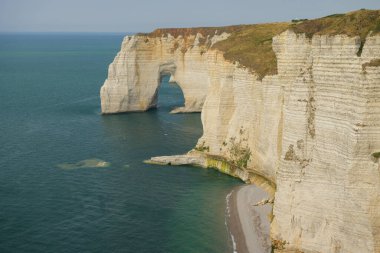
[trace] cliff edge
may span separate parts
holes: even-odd
[[[380,252],[380,34],[380,11],[362,10],[345,14],[337,14],[314,20],[296,20],[292,22],[224,27],[220,28],[160,29],[148,34],[140,34],[125,38],[120,51],[109,68],[108,77],[101,89],[101,105],[103,114],[146,110],[156,105],[160,75],[167,74],[182,88],[186,105],[178,110],[184,112],[202,111],[203,134],[194,150],[187,155],[179,157],[181,163],[188,163],[215,168],[251,183],[257,177],[269,179],[275,189],[275,196],[271,234],[273,244],[276,252]]]

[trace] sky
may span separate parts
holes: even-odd
[[[119,32],[123,33],[130,32],[148,32],[157,28],[168,27],[185,27],[216,26],[284,21],[302,18],[315,18],[337,13],[342,13],[363,8],[370,9],[380,9],[380,0],[185,0],[68,0],[0,0],[0,32]]]

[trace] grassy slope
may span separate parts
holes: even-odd
[[[247,25],[235,25],[237,26],[215,27],[208,27],[186,28],[165,28],[157,29],[150,33],[144,34],[138,34],[141,35],[145,35],[151,37],[158,37],[165,36],[168,34],[170,34],[175,37],[181,36],[186,37],[191,35],[195,35],[198,33],[200,33],[205,37],[223,33],[223,32],[232,33],[236,32],[244,28]]]
[[[317,19],[298,22],[271,23],[265,24],[219,27],[197,28],[158,29],[149,34],[144,34],[150,37],[157,37],[164,36],[169,33],[175,37],[181,35],[185,37],[189,35],[195,35],[200,32],[205,37],[226,32],[232,35],[226,40],[217,43],[212,47],[224,52],[224,56],[228,61],[237,62],[255,72],[260,80],[267,75],[273,75],[277,73],[277,64],[275,55],[272,49],[272,38],[285,30],[290,29],[297,33],[304,33],[310,38],[314,35],[328,35],[345,34],[349,36],[360,36],[363,44],[366,37],[371,31],[375,34],[380,33],[380,10],[363,10],[365,9],[345,14],[336,14]]]
[[[310,39],[314,34],[321,35],[330,35],[345,34],[351,37],[354,36],[360,36],[363,41],[370,31],[376,33],[380,33],[380,10],[360,10],[358,11],[352,12],[345,14],[336,14],[321,18],[312,20],[308,20],[296,25],[293,25],[292,28],[296,33],[305,33]]]
[[[254,71],[258,74],[258,78],[261,79],[266,75],[273,75],[277,73],[277,63],[275,54],[272,48],[272,39],[275,35],[279,34],[289,28],[290,23],[272,23],[270,24],[261,24],[248,26],[234,33],[226,40],[216,43],[213,47],[223,52],[226,59],[232,62],[237,61],[241,65]]]

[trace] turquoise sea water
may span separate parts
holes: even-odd
[[[202,133],[200,114],[188,114],[172,115],[168,113],[173,107],[184,102],[181,91],[167,84],[167,77],[163,81],[159,96],[159,108],[148,112],[106,116],[100,116],[99,90],[106,76],[108,66],[119,49],[123,35],[111,34],[1,34],[0,39],[0,252],[180,252],[232,252],[225,224],[225,197],[239,181],[215,171],[189,167],[156,166],[143,164],[143,160],[153,156],[183,153],[192,148]]]

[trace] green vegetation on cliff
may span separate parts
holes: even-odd
[[[277,63],[275,54],[272,48],[272,39],[275,35],[279,34],[289,28],[290,23],[272,23],[268,24],[262,24],[246,26],[239,30],[231,34],[231,36],[227,39],[217,43],[212,47],[224,52],[225,59],[234,62],[239,62],[239,64],[252,70],[257,73],[259,79],[261,80],[264,76],[277,74]]]
[[[362,65],[362,69],[365,70],[367,66],[368,67],[376,67],[380,66],[380,59],[373,59],[375,60],[371,60],[370,62],[365,63]]]
[[[241,29],[247,25],[234,25],[236,26],[214,27],[207,27],[185,28],[163,28],[157,29],[150,33],[141,33],[137,35],[144,35],[152,38],[157,37],[168,36],[166,35],[170,34],[174,37],[182,36],[185,37],[198,34],[199,33],[203,35],[204,37],[222,34],[224,32],[229,33],[233,33]]]
[[[158,29],[148,34],[139,34],[151,37],[157,37],[166,36],[170,34],[175,37],[182,35],[185,38],[190,35],[195,35],[200,32],[205,38],[225,32],[232,34],[228,38],[213,45],[213,48],[223,51],[225,59],[231,62],[237,62],[242,66],[246,67],[255,72],[260,80],[267,75],[273,75],[277,74],[277,64],[276,57],[272,48],[272,38],[285,30],[290,29],[299,34],[304,33],[309,39],[314,35],[331,35],[344,34],[351,37],[356,36],[361,37],[362,45],[358,53],[359,57],[366,37],[369,33],[376,34],[380,33],[380,10],[368,10],[363,9],[345,14],[335,14],[312,20],[302,19],[291,22],[261,24],[253,25],[242,25],[222,27],[188,28]]]
[[[311,20],[307,20],[301,23],[290,26],[292,30],[297,33],[305,33],[307,37],[311,38],[314,35],[330,35],[345,34],[351,37],[356,36],[360,36],[361,39],[364,40],[371,30],[374,33],[380,33],[380,10],[367,10],[363,9],[358,11],[352,12],[345,14],[336,14],[327,16],[322,18]]]

